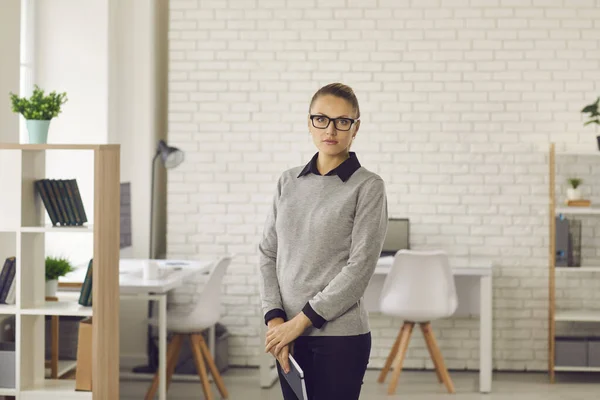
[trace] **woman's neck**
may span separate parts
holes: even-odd
[[[349,158],[349,152],[342,153],[336,156],[332,156],[319,152],[317,160],[317,168],[321,175],[325,175],[332,170],[336,168],[347,159]]]

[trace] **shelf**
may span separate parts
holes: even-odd
[[[557,271],[569,273],[575,273],[596,272],[600,272],[600,266],[582,266],[580,267],[555,267],[556,272]]]
[[[62,400],[92,400],[92,392],[84,391],[75,391],[75,380],[66,380],[46,380],[40,385],[28,390],[21,391],[20,400],[44,400],[58,398]]]
[[[96,150],[113,148],[118,149],[120,145],[114,144],[30,144],[8,143],[0,143],[0,150],[17,150],[32,151],[55,150]]]
[[[600,310],[595,311],[581,310],[557,310],[555,314],[555,321],[561,321],[584,322],[600,322]]]
[[[68,301],[53,301],[49,302],[45,302],[45,305],[41,307],[31,308],[24,308],[19,312],[23,315],[47,315],[70,316],[78,316],[85,317],[92,316],[92,307],[85,307],[80,305],[76,302]]]
[[[65,227],[60,226],[54,227],[50,225],[46,225],[48,226],[40,227],[31,226],[27,227],[21,227],[20,230],[21,232],[30,233],[53,232],[79,233],[81,232],[90,233],[94,233],[93,225],[73,226],[63,226]]]
[[[16,396],[16,389],[2,388],[0,388],[0,396]]]
[[[16,307],[17,306],[13,305],[0,304],[0,315],[12,315],[16,314]]]
[[[562,214],[583,215],[587,215],[600,214],[600,207],[559,207],[555,209],[555,214]]]
[[[77,364],[76,360],[59,360],[58,363],[58,377],[60,378],[76,368]],[[45,367],[46,377],[50,377],[51,373],[51,368],[49,367]]]
[[[554,369],[555,371],[574,372],[600,372],[600,367],[579,367],[559,366],[555,366]]]
[[[595,150],[597,151],[584,150],[580,151],[574,150],[569,150],[561,151],[557,150],[556,153],[557,156],[585,156],[596,157],[600,156],[600,151]]]

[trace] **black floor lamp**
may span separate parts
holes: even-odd
[[[154,191],[156,163],[157,159],[161,160],[163,166],[168,169],[175,168],[183,162],[185,153],[177,148],[168,146],[164,140],[160,140],[157,145],[157,149],[152,161],[151,195],[150,216],[149,252],[148,259],[154,259],[153,237],[154,223]],[[147,337],[147,348],[148,364],[134,368],[134,372],[147,372],[154,373],[158,365],[158,361],[156,358],[155,344],[152,337],[152,328],[148,324]],[[148,318],[150,319],[152,316],[153,301],[149,301],[148,308]]]
[[[155,173],[155,169],[156,160],[160,158],[164,167],[168,169],[171,169],[176,167],[182,163],[184,159],[184,153],[176,147],[171,147],[166,144],[164,140],[160,140],[158,143],[157,150],[152,162],[151,194],[150,225],[149,252],[149,258],[152,259],[156,256],[154,255],[153,242],[154,214],[154,195]]]

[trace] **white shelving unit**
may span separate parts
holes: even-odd
[[[15,359],[16,385],[15,389],[0,389],[0,395],[14,396],[18,400],[40,400],[119,399],[119,272],[119,233],[120,145],[52,145],[0,144],[0,185],[5,189],[0,197],[0,262],[10,256],[16,256],[16,305],[0,305],[0,314],[15,315],[16,323]],[[94,158],[94,206],[92,211],[95,224],[78,227],[52,227],[45,223],[46,210],[33,184],[36,180],[46,178],[46,153],[53,150],[86,151]],[[94,300],[92,307],[79,306],[76,298],[51,302],[45,301],[45,236],[54,232],[93,234],[93,254],[89,256],[94,259],[92,296]],[[76,391],[74,379],[46,379],[45,354],[45,316],[72,316],[93,318],[92,329],[92,391]],[[59,361],[58,376],[74,368],[76,361]]]
[[[578,322],[582,323],[595,322],[600,322],[600,310],[564,309],[557,309],[555,292],[556,288],[556,273],[563,275],[586,273],[600,273],[600,266],[593,265],[577,267],[556,267],[555,263],[556,247],[556,232],[555,217],[562,214],[566,216],[570,215],[595,217],[600,215],[600,207],[573,207],[559,206],[556,200],[555,186],[556,166],[556,157],[600,157],[600,151],[580,151],[568,149],[557,150],[556,145],[551,142],[549,152],[549,223],[550,229],[549,236],[550,240],[549,251],[549,339],[549,358],[548,356],[550,381],[555,382],[555,371],[572,372],[600,372],[600,367],[562,366],[555,366],[556,322]]]

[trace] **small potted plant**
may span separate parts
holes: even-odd
[[[61,111],[61,107],[67,100],[66,93],[58,94],[54,91],[46,95],[36,84],[33,93],[29,99],[20,97],[11,92],[10,97],[12,104],[12,111],[22,114],[26,121],[27,128],[29,135],[29,142],[40,144],[47,143],[47,138],[49,126],[51,119],[57,117]]]
[[[570,178],[569,177],[568,182],[570,186],[567,190],[567,199],[571,201],[578,200],[582,199],[581,192],[579,186],[581,185],[582,181],[582,179],[578,178]]]
[[[70,262],[66,258],[60,257],[55,257],[47,256],[45,260],[45,277],[46,283],[45,288],[46,296],[55,296],[57,291],[58,283],[58,278],[65,275],[74,270],[74,269]]]
[[[586,126],[592,124],[600,125],[600,98],[599,96],[595,102],[584,107],[580,113],[589,114],[587,117],[589,119],[583,125]],[[600,151],[600,135],[597,138],[598,148]]]

